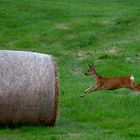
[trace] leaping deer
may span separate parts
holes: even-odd
[[[83,97],[88,94],[95,91],[100,90],[112,90],[120,88],[124,88],[140,91],[140,84],[136,84],[134,80],[134,77],[133,76],[121,77],[104,77],[99,75],[96,71],[93,65],[87,65],[89,66],[89,70],[85,73],[85,75],[89,75],[95,78],[96,80],[96,86],[92,86],[86,90],[85,91],[80,97]]]

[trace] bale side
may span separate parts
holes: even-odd
[[[57,113],[58,93],[58,82],[57,67],[54,60],[52,56],[36,53],[29,52],[11,51],[0,51],[0,77],[1,75],[0,82],[0,125],[7,124],[39,124],[54,125],[56,120]]]

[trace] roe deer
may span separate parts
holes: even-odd
[[[134,81],[134,77],[133,76],[121,77],[104,77],[99,75],[96,71],[93,65],[87,65],[89,66],[89,70],[85,73],[85,75],[89,75],[95,78],[96,80],[96,86],[92,86],[89,88],[82,94],[81,95],[80,97],[84,97],[85,95],[98,90],[112,90],[120,88],[126,88],[134,90],[140,91],[140,84],[136,84]]]

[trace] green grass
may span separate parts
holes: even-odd
[[[44,140],[49,139],[54,140],[58,139],[77,140],[125,140],[135,140],[140,139],[140,96],[138,92],[122,89],[110,91],[98,91],[89,95],[84,98],[80,99],[80,94],[87,88],[96,82],[91,77],[87,77],[83,74],[87,69],[87,65],[90,63],[94,63],[98,72],[105,76],[115,76],[134,75],[137,82],[140,82],[140,0],[21,0],[0,0],[0,49],[17,50],[32,51],[54,55],[58,64],[59,72],[59,86],[60,90],[59,97],[59,107],[56,127],[34,126],[24,126],[17,128],[11,129],[8,127],[0,129],[0,140],[24,140],[31,139]]]

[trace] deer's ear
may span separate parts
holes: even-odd
[[[90,64],[88,64],[89,68],[92,69],[92,65]]]
[[[93,69],[94,67],[93,63],[92,65],[91,65]]]

